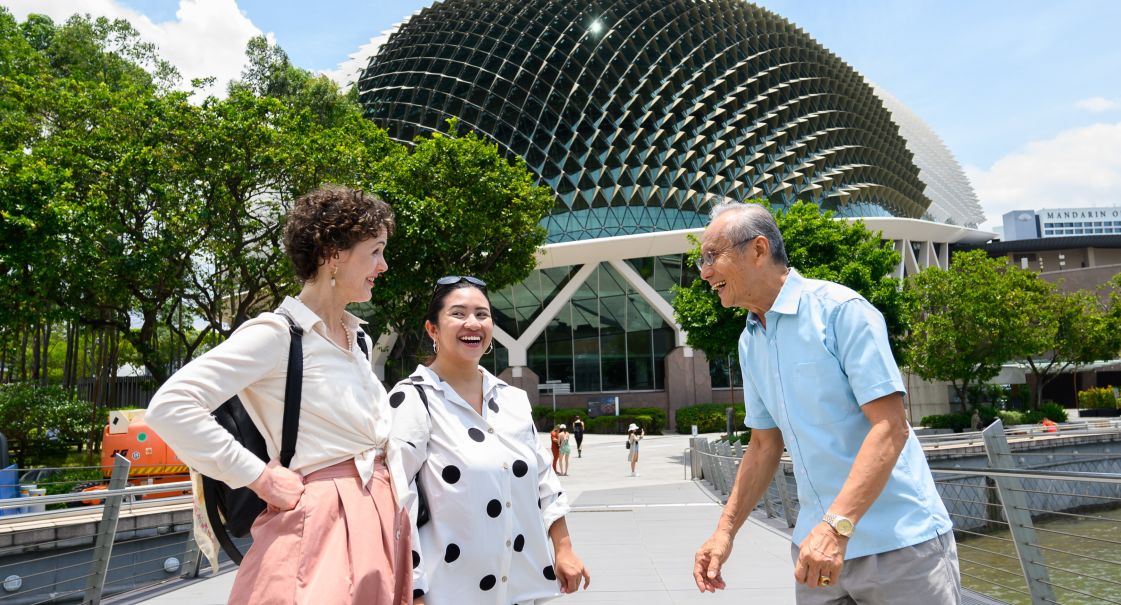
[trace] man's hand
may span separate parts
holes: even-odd
[[[555,557],[555,570],[557,578],[561,586],[561,592],[565,594],[575,593],[579,590],[581,577],[583,581],[583,588],[587,589],[590,584],[590,575],[580,559],[571,548],[556,550]]]
[[[732,539],[726,534],[717,530],[695,553],[694,578],[700,592],[714,592],[718,589],[724,589],[726,585],[721,575],[721,567],[730,555],[732,548]]]
[[[292,510],[298,503],[304,491],[304,485],[300,475],[280,465],[278,460],[272,460],[258,478],[248,485],[253,492],[270,506],[282,511]]]
[[[810,533],[802,543],[795,569],[795,581],[813,588],[824,587],[837,582],[840,576],[848,540],[835,532],[828,524],[821,521]]]

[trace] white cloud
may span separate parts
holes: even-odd
[[[1121,206],[1121,122],[1099,124],[1063,131],[1050,140],[1032,142],[1023,148],[998,160],[988,170],[966,166],[966,170],[988,219],[983,228],[1001,224],[1001,216],[1010,210],[1027,209],[1106,206]]]
[[[1120,104],[1116,101],[1099,96],[1078,100],[1075,104],[1077,108],[1097,113],[1111,110],[1117,108]]]
[[[161,56],[175,66],[183,77],[180,87],[187,90],[193,78],[215,77],[217,82],[206,90],[207,94],[224,95],[227,83],[240,75],[246,61],[244,50],[249,39],[262,33],[237,6],[236,0],[180,0],[175,19],[158,23],[153,22],[149,17],[119,4],[113,0],[5,0],[4,3],[17,19],[22,20],[31,12],[47,15],[60,24],[75,13],[89,14],[94,17],[121,18],[128,20],[144,39],[157,45]]]

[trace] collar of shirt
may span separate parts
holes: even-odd
[[[426,385],[435,390],[441,392],[446,400],[454,402],[459,405],[473,409],[461,396],[428,367],[423,365],[419,365],[410,377],[414,383]],[[484,405],[483,409],[486,410],[486,402],[497,396],[496,391],[501,388],[508,386],[504,381],[496,377],[483,367],[479,365],[478,369],[483,376],[483,389],[482,387]]]
[[[767,314],[776,314],[793,315],[797,313],[805,281],[795,268],[790,268],[781,289]],[[746,321],[748,330],[753,332],[760,323],[758,316],[749,310]]]
[[[297,298],[286,296],[279,309],[287,312],[306,333],[314,329],[317,324],[323,324],[326,328],[324,320]],[[351,332],[355,335],[360,325],[368,322],[344,310],[343,321]]]

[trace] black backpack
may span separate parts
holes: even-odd
[[[266,503],[247,487],[232,488],[222,481],[203,475],[202,480],[207,518],[222,549],[239,566],[244,556],[230,536],[241,538],[248,535],[255,520],[266,509]],[[287,468],[295,452],[300,412],[303,368],[302,359],[302,328],[286,313],[278,313],[288,321],[291,339],[286,377],[284,414],[282,424],[282,436],[279,462]],[[211,414],[238,442],[264,462],[269,461],[265,440],[247,413],[239,398],[234,395]],[[356,335],[359,346],[368,359],[369,353],[363,332],[359,330]]]

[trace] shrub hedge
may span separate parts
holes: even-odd
[[[679,434],[690,434],[692,425],[697,425],[699,433],[726,432],[726,409],[729,404],[715,403],[707,403],[679,408],[675,413],[676,429]],[[744,403],[731,405],[734,409],[734,423],[737,430],[742,428],[746,413]]]
[[[1053,402],[1043,402],[1039,410],[1014,411],[1010,410],[999,410],[986,406],[976,406],[982,420],[982,426],[986,426],[999,417],[1004,425],[1029,424],[1038,424],[1046,417],[1056,422],[1067,422],[1067,414],[1061,406]],[[971,428],[972,411],[955,413],[925,416],[920,420],[920,425],[928,428],[943,429],[953,429],[956,433]]]
[[[1078,393],[1078,404],[1080,409],[1114,409],[1118,408],[1118,400],[1111,387],[1097,387],[1083,390]]]
[[[666,412],[659,408],[645,407],[621,408],[619,416],[604,416],[589,418],[585,411],[575,408],[560,408],[554,413],[551,406],[533,406],[532,413],[535,426],[539,431],[551,431],[553,427],[559,424],[566,424],[571,432],[571,422],[574,416],[579,415],[584,419],[586,433],[595,434],[625,434],[630,423],[634,423],[643,428],[648,435],[661,435],[666,428],[667,418]]]

